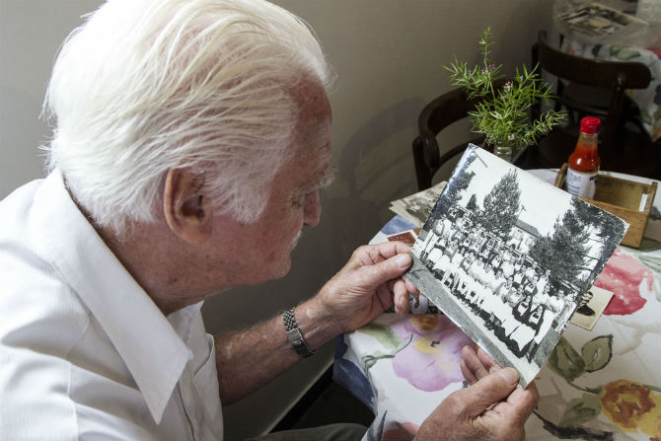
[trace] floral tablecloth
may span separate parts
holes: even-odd
[[[568,439],[603,440],[661,440],[661,220],[651,220],[642,249],[619,247],[594,285],[614,292],[614,297],[591,332],[570,324],[548,362],[535,381],[541,396],[538,408],[525,425],[529,440]],[[459,366],[461,347],[473,342],[445,316],[432,314],[401,316],[386,313],[365,327],[338,338],[333,377],[372,409],[376,418],[365,439],[412,439],[423,420],[447,395],[464,386]],[[413,228],[412,224],[397,215],[371,242],[383,241],[385,236]],[[555,171],[539,170],[532,173],[552,183],[555,177]],[[657,210],[661,207],[661,196],[657,193],[654,204]]]

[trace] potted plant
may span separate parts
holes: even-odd
[[[542,113],[537,120],[531,122],[530,109],[539,100],[545,101],[553,96],[549,85],[536,74],[537,65],[530,72],[525,65],[516,69],[514,78],[499,89],[493,86],[494,81],[504,78],[501,65],[494,64],[490,58],[493,41],[490,26],[483,33],[479,42],[483,59],[482,64],[469,69],[466,63],[456,61],[449,66],[444,66],[450,73],[451,85],[466,87],[469,99],[480,98],[475,110],[469,112],[473,132],[485,134],[485,146],[491,146],[496,155],[511,162],[525,147],[536,143],[538,137],[545,135],[556,125],[564,121],[565,113],[548,110]]]

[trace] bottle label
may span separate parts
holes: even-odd
[[[597,175],[598,177],[598,171],[590,172],[580,172],[568,167],[566,180],[567,190],[570,194],[584,198],[593,199],[595,194]]]

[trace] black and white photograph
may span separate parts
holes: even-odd
[[[613,293],[601,288],[593,286],[583,297],[581,302],[572,316],[570,322],[578,326],[588,330],[592,330],[613,296]]]
[[[598,36],[609,35],[626,31],[631,32],[647,25],[644,21],[640,20],[635,17],[599,3],[590,3],[558,16],[557,19],[570,27],[574,30],[588,34]]]
[[[430,188],[391,202],[390,210],[403,217],[418,227],[422,226],[428,217],[433,206],[438,199],[446,184],[444,181],[435,185]]]
[[[419,234],[412,250],[413,264],[407,276],[428,299],[455,322],[502,366],[512,366],[520,372],[520,383],[524,386],[534,379],[558,341],[568,321],[626,232],[628,224],[615,216],[539,179],[474,145],[470,145],[462,157]]]

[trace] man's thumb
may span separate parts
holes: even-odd
[[[364,267],[366,277],[373,286],[378,286],[388,281],[389,280],[397,278],[403,275],[405,271],[409,268],[412,262],[412,257],[408,254],[398,254],[390,258],[376,264]]]

